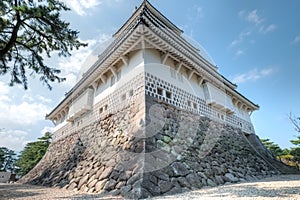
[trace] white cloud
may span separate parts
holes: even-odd
[[[240,55],[244,54],[244,51],[240,49],[238,50],[237,50],[235,54],[236,56],[240,56]]]
[[[33,102],[34,102],[34,98],[27,94],[26,94],[22,96],[22,101]]]
[[[198,5],[195,5],[193,11],[194,9],[195,16],[197,20],[204,17],[204,12],[202,7]]]
[[[0,81],[0,140],[0,146],[4,146],[10,149],[17,151],[21,151],[27,142],[29,134],[27,133],[29,129],[35,128],[39,123],[45,119],[45,114],[50,110],[48,106],[51,101],[39,94],[34,96],[30,90],[24,91],[23,88],[13,87],[13,89],[4,83]]]
[[[87,10],[92,8],[96,7],[101,4],[101,1],[99,0],[63,0],[63,2],[65,2],[68,7],[69,7],[79,15],[82,16],[87,15]]]
[[[101,5],[101,1],[99,0],[79,0],[80,3],[83,7],[88,9],[99,5],[100,3]]]
[[[5,83],[0,81],[0,94],[7,94],[9,91],[9,86],[5,84]]]
[[[84,48],[84,47],[77,49],[79,50],[74,50],[70,53],[73,54],[69,57],[63,57],[63,58],[59,60],[58,67],[58,68],[62,70],[62,73],[66,74],[71,73],[78,73],[78,72],[80,69],[82,64],[90,53],[91,53],[93,48],[97,41],[95,40],[88,40],[84,41],[80,41],[84,43],[88,43],[88,46]]]
[[[15,126],[17,127],[24,126],[32,125],[39,121],[39,120],[44,119],[44,114],[50,109],[44,104],[47,99],[39,95],[35,97],[31,96],[27,93],[20,97],[16,95],[18,88],[14,88],[14,90],[10,90],[9,86],[6,85],[2,82],[0,82],[0,127],[7,128]]]
[[[243,83],[249,81],[255,81],[259,79],[263,78],[270,75],[271,74],[275,71],[273,68],[266,68],[259,70],[255,68],[256,69],[254,69],[243,74],[239,74],[235,76],[234,77],[232,81],[233,82],[239,84],[239,83]]]
[[[245,39],[250,36],[252,32],[250,31],[242,31],[239,35],[237,39],[233,40],[230,45],[230,47],[236,46],[244,42]]]
[[[188,19],[188,23],[186,23],[180,27],[181,29],[185,30],[185,33],[188,33],[189,36],[193,37],[194,32],[196,32],[198,31],[195,31],[196,25],[200,22],[201,22],[204,17],[204,9],[200,5],[196,4],[189,8],[189,9],[186,15],[187,19]]]
[[[22,102],[19,104],[15,104],[5,103],[1,102],[0,107],[1,112],[0,121],[0,125],[3,126],[12,126],[16,125],[21,126],[27,126],[32,125],[38,122],[39,120],[44,119],[44,115],[49,111],[49,108],[45,105],[41,103],[32,102],[34,103],[26,102]]]
[[[28,133],[24,131],[20,130],[7,130],[5,129],[0,131],[0,135],[1,139],[0,142],[0,146],[7,147],[7,148],[18,152],[22,151],[28,141],[27,142],[26,138],[28,135]]]
[[[41,102],[46,103],[50,103],[53,101],[50,99],[40,95],[36,95],[36,99],[40,101]]]
[[[260,73],[262,76],[263,77],[267,76],[271,74],[275,71],[273,68],[264,68],[266,69],[262,69],[260,72]]]
[[[291,43],[293,44],[297,44],[300,43],[300,35],[297,35],[293,40]]]
[[[273,31],[276,30],[277,26],[273,24],[271,24],[267,26],[261,26],[259,30],[261,33],[265,34]]]
[[[266,22],[266,20],[258,15],[256,8],[255,10],[248,12],[247,12],[244,10],[243,10],[238,13],[239,17],[253,24],[257,27],[259,32],[266,34],[266,33],[271,32],[275,30],[276,30],[277,26],[275,24],[271,24],[267,25]]]
[[[50,122],[45,122],[45,114],[50,112],[53,105],[52,96],[47,96],[48,92],[42,92],[45,88],[34,87],[30,88],[26,91],[20,86],[11,87],[3,81],[0,81],[0,138],[0,146],[4,146],[16,151],[21,151],[29,140],[34,136],[39,137],[48,131],[53,132]],[[88,58],[88,56],[95,53],[95,58],[96,58],[103,48],[96,48],[96,51],[94,50],[96,46],[112,36],[107,34],[103,34],[92,40],[82,41],[89,43],[89,46],[72,52],[72,56],[67,58],[62,57],[56,62],[58,67],[67,78],[66,84],[73,87],[76,82],[77,76],[83,64]],[[59,90],[65,90],[64,86],[59,86]]]
[[[61,75],[66,78],[66,81],[62,82],[62,85],[66,87],[71,87],[75,85],[75,84],[78,80],[79,73],[82,73],[82,71],[86,71],[97,59],[99,54],[103,50],[104,50],[101,45],[102,44],[109,40],[107,39],[111,38],[111,36],[107,34],[102,34],[95,39],[94,39],[83,41],[81,42],[88,43],[88,47],[78,49],[71,52],[72,56],[60,59],[59,63],[58,64],[58,68],[62,71]]]
[[[10,90],[9,86],[3,82],[0,81],[0,104],[2,100],[3,101],[10,101],[10,96],[9,98],[8,94]]]
[[[254,24],[258,25],[264,21],[264,19],[263,19],[257,14],[257,10],[254,10],[252,11],[247,14],[245,19],[250,22],[254,23]]]
[[[67,79],[65,81],[61,83],[61,85],[67,87],[67,88],[71,88],[73,86],[77,83],[77,73],[70,73],[66,75],[63,77]]]
[[[240,12],[239,10],[238,16],[243,19],[245,17],[246,11],[245,10],[241,10]]]
[[[40,133],[43,137],[45,133],[48,132],[53,133],[54,131],[54,127],[51,127],[47,126],[43,128]]]
[[[116,4],[117,2],[119,4],[128,1],[126,0],[102,0],[102,2],[106,4],[110,7],[114,7]]]
[[[96,42],[96,40],[89,40],[85,41],[81,41],[89,44],[88,47],[78,49],[71,52],[72,56],[68,57],[65,57],[59,60],[58,67],[61,71],[61,76],[65,77],[67,81],[62,82],[62,85],[69,87],[71,87],[75,85],[77,78],[77,76],[82,66],[82,65],[88,56],[90,54],[91,54],[93,48]]]
[[[249,25],[242,31],[240,33],[237,38],[232,41],[229,45],[230,48],[235,47],[240,48],[239,45],[242,45],[245,41],[252,44],[255,43],[255,39],[254,41],[250,36],[255,34],[256,33],[266,34],[275,31],[278,27],[274,24],[267,24],[265,19],[258,15],[258,11],[256,9],[249,12],[248,12],[244,10],[239,11],[238,16],[243,20],[250,22],[250,27]],[[239,53],[241,53],[238,49],[235,54],[236,56],[241,54]],[[246,40],[249,39],[248,41]]]
[[[31,93],[27,93],[23,95],[21,99],[22,99],[23,102],[33,103],[34,102],[38,102],[46,104],[48,104],[52,102],[52,100],[43,96],[39,95],[35,95],[34,97]]]

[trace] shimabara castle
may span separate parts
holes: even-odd
[[[41,162],[20,181],[28,183],[60,187],[94,193],[118,195],[128,198],[142,198],[179,193],[207,186],[216,186],[231,182],[248,181],[274,174],[288,172],[286,167],[277,161],[261,144],[255,133],[250,118],[251,113],[259,107],[237,91],[237,86],[218,73],[217,67],[205,55],[204,49],[199,50],[182,37],[182,31],[148,2],[144,1],[141,5],[113,36],[113,40],[109,46],[98,55],[97,61],[84,72],[75,86],[68,92],[63,100],[46,117],[56,125],[52,142]]]

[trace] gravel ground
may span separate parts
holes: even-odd
[[[153,198],[153,200],[184,199],[188,200],[193,199],[277,199],[300,200],[300,175],[282,175],[278,176],[275,176],[259,180],[260,181],[225,185],[212,188],[206,188],[176,195]],[[37,186],[17,184],[0,184],[0,199],[7,200],[11,199],[22,200],[43,200],[60,199],[64,200],[69,199],[77,200],[82,199],[121,199],[121,197],[106,196],[72,191],[63,189],[51,188]]]

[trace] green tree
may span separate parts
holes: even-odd
[[[293,140],[290,140],[291,143],[295,145],[297,146],[292,148],[291,147],[290,153],[293,157],[293,160],[297,162],[300,162],[300,136],[298,136],[297,139]]]
[[[69,28],[69,23],[62,20],[60,14],[62,12],[70,10],[66,5],[59,0],[0,0],[0,76],[9,73],[11,77],[10,81],[10,85],[18,84],[22,84],[25,90],[27,87],[27,74],[38,76],[41,82],[46,85],[51,89],[49,82],[59,81],[60,82],[65,80],[65,78],[59,77],[60,70],[56,69],[45,64],[43,56],[51,57],[51,52],[56,52],[60,56],[71,56],[70,51],[73,49],[88,45],[78,41],[78,31]]]
[[[296,162],[297,164],[298,162],[298,166],[299,168],[300,158],[300,136],[296,136],[297,139],[291,140],[290,141],[292,144],[296,146],[296,147],[291,148],[290,154],[293,156],[292,160]],[[289,118],[292,123],[293,124],[296,131],[299,132],[300,132],[300,117],[295,117],[294,115],[290,114]]]
[[[293,147],[295,148],[291,148],[290,153],[291,157],[292,156],[291,160],[297,163],[299,170],[300,168],[300,147]]]
[[[300,132],[300,117],[298,117],[294,116],[291,112],[289,115],[289,118],[294,127],[297,132]],[[300,136],[298,138],[299,140],[299,144],[300,142]]]
[[[0,171],[14,172],[15,168],[16,157],[15,157],[16,155],[14,151],[9,149],[5,147],[0,147]]]
[[[297,136],[297,139],[293,140],[290,140],[291,143],[295,145],[300,147],[300,136]]]
[[[261,141],[265,147],[269,150],[270,150],[270,151],[273,155],[277,157],[281,155],[282,155],[283,151],[279,146],[279,145],[271,141],[269,140],[271,139],[261,139]]]
[[[0,171],[2,171],[2,167],[4,162],[4,156],[5,154],[3,150],[3,147],[0,147]]]
[[[19,169],[18,174],[22,176],[29,172],[42,158],[46,152],[47,149],[51,142],[51,133],[47,132],[43,137],[39,138],[38,137],[38,141],[32,142],[27,144],[24,149],[21,153],[16,163],[16,165]]]
[[[290,149],[286,148],[285,147],[282,151],[282,155],[290,155]]]
[[[297,139],[294,139],[290,140],[291,143],[297,147],[295,147],[291,148],[290,154],[294,157],[293,160],[299,162],[300,162],[300,136],[296,136]],[[296,131],[299,132],[300,132],[300,117],[295,117],[294,115],[290,114],[289,118],[292,123],[293,124]]]

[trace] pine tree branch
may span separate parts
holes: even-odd
[[[300,120],[295,118],[297,117],[293,116],[290,112],[289,117],[289,119],[294,126],[296,131],[299,132],[300,132],[300,122],[296,120]]]
[[[8,42],[4,48],[2,49],[0,49],[0,59],[3,59],[5,55],[6,54],[7,54],[14,45],[14,44],[16,41],[18,36],[18,32],[20,27],[22,23],[22,22],[19,11],[17,9],[16,11],[16,18],[17,22],[12,31],[11,36]],[[17,8],[18,4],[18,1],[16,0],[15,1],[15,5]]]

